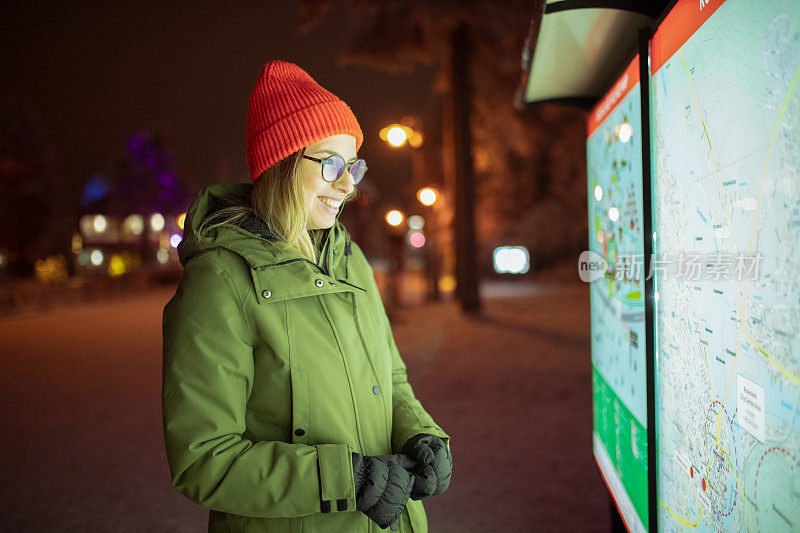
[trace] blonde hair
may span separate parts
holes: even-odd
[[[308,230],[309,214],[299,169],[305,150],[303,148],[278,162],[263,172],[253,186],[251,197],[239,199],[239,203],[220,209],[204,221],[198,229],[198,233],[226,224],[236,224],[254,215],[266,224],[272,234],[300,252],[305,257],[315,263],[325,230],[320,229]],[[343,201],[348,202],[358,194],[355,188]]]
[[[301,149],[290,156],[285,158],[263,172],[254,185],[251,200],[252,212],[266,223],[270,230],[289,245],[296,248],[305,256],[315,262],[322,235],[320,231],[307,229],[309,215],[299,169],[305,149]]]

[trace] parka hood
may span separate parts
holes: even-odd
[[[210,229],[204,229],[201,234],[198,229],[206,219],[225,207],[248,204],[254,186],[249,183],[225,183],[213,185],[199,192],[189,208],[184,224],[184,237],[177,249],[181,264],[185,266],[192,257],[206,250],[223,247],[240,254],[253,268],[260,268],[280,262],[306,259],[300,252],[275,236],[261,219],[253,215],[235,223],[229,223]],[[344,227],[338,220],[344,205],[339,210],[334,225],[326,231],[317,265],[327,272],[333,267],[334,260],[344,255],[338,251],[349,247],[349,236]]]

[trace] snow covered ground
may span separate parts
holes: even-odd
[[[454,459],[453,483],[447,493],[426,501],[431,532],[608,531],[608,498],[591,456],[591,409],[587,286],[575,283],[528,286],[516,294],[507,287],[486,287],[483,318],[463,318],[454,302],[405,307],[394,312],[396,339],[408,367],[411,384],[425,407],[451,436]],[[161,342],[161,312],[172,291],[163,289],[138,296],[72,306],[0,320],[2,355],[0,418],[5,422],[5,438],[0,440],[0,512],[5,527],[13,531],[204,531],[207,512],[172,489],[163,448],[160,405]]]

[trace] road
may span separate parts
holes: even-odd
[[[394,312],[395,337],[407,363],[412,386],[428,411],[451,436],[455,472],[449,491],[426,502],[431,532],[608,531],[608,498],[592,461],[589,355],[588,292],[583,284],[537,287],[513,298],[506,289],[485,300],[484,318],[464,319],[453,302],[409,307]],[[2,359],[0,416],[7,431],[0,443],[0,514],[8,531],[204,531],[207,511],[183,498],[171,485],[163,447],[160,405],[161,346],[161,311],[173,290],[161,289],[131,297],[52,310],[1,320]]]

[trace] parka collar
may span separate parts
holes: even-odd
[[[261,220],[254,216],[235,223],[227,223],[210,230],[198,231],[204,220],[223,208],[248,203],[253,188],[253,184],[245,183],[213,185],[199,192],[187,212],[184,228],[184,238],[177,249],[182,266],[194,255],[208,249],[224,247],[242,256],[252,268],[260,270],[272,266],[291,262],[302,261],[314,265],[295,248],[278,239]],[[334,225],[325,232],[318,261],[316,267],[327,273],[331,273],[349,246],[349,236],[338,218],[343,208],[341,206]]]

